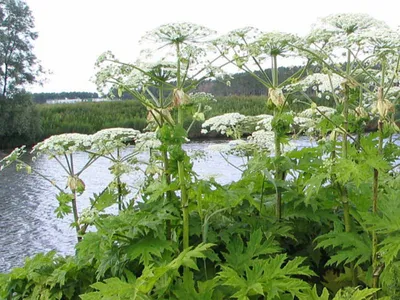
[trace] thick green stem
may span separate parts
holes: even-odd
[[[118,198],[118,208],[120,212],[122,209],[122,190],[120,177],[118,174],[117,178],[117,182]],[[117,152],[117,157],[118,163],[120,160],[120,150],[118,147]]]
[[[275,167],[275,181],[280,182],[283,178],[283,173],[279,164],[279,159],[282,154],[281,149],[281,145],[280,132],[275,128],[273,129],[274,133],[275,155],[276,166]],[[272,82],[273,88],[277,88],[279,83],[278,80],[278,75],[277,56],[273,55],[271,58],[271,62],[272,68],[271,67],[272,77]],[[276,191],[276,209],[275,214],[278,221],[282,219],[282,192],[279,186]],[[274,116],[276,117],[283,111],[279,108],[277,106],[274,110]]]
[[[164,164],[164,168],[163,172],[164,174],[165,180],[168,186],[171,184],[171,177],[169,173],[169,165],[168,154],[166,150],[163,150],[162,153],[163,160]],[[171,220],[167,220],[166,223],[166,234],[167,240],[171,240],[171,235],[172,231],[171,226]],[[166,198],[166,203],[169,204],[172,202],[172,193],[169,189],[169,191],[167,191],[165,196]]]
[[[378,249],[378,238],[377,234],[374,229],[372,232],[372,265],[373,275],[372,288],[378,288],[379,285],[380,267],[377,255]],[[373,191],[372,212],[375,216],[378,211],[378,198],[379,176],[379,171],[376,169],[374,169],[373,186]],[[379,139],[378,150],[378,155],[382,155],[383,143],[383,121],[380,119],[378,122]],[[374,295],[375,299],[377,298],[377,294]],[[382,96],[384,95],[379,95]]]
[[[183,250],[189,248],[189,205],[188,196],[185,179],[186,179],[184,165],[183,161],[178,161],[178,173],[179,181],[181,196],[181,200],[183,220]],[[177,88],[181,89],[182,82],[181,65],[181,61],[180,44],[176,42],[177,64]],[[183,110],[181,106],[178,106],[178,124],[183,127]],[[184,282],[189,282],[190,278],[190,271],[188,267],[184,267]]]
[[[77,196],[76,187],[73,191],[72,207],[73,211],[75,226],[77,237],[78,242],[80,242],[82,238],[80,235],[79,217],[78,213],[77,202]],[[75,177],[74,169],[73,158],[72,154],[70,154],[70,168],[71,172],[70,176]]]
[[[182,161],[178,161],[178,171],[180,186],[181,196],[181,200],[183,219],[183,250],[189,248],[189,204],[186,185],[185,182],[185,174],[184,165]],[[190,271],[188,267],[184,267],[184,282],[188,282],[190,279]]]
[[[348,154],[348,130],[349,108],[349,100],[350,90],[349,85],[347,82],[344,89],[343,110],[344,121],[343,124],[343,128],[342,153],[342,158],[347,160]],[[343,185],[341,190],[341,194],[343,209],[345,229],[346,232],[352,232],[352,222],[350,212],[350,207],[349,203],[347,187]],[[356,286],[358,281],[354,263],[350,263],[352,282],[353,286]],[[347,81],[350,77],[351,59],[351,52],[349,49],[347,52],[347,60],[346,69]]]
[[[281,220],[282,216],[282,193],[280,187],[278,187],[276,193],[276,216],[277,220]],[[278,160],[278,159],[281,155],[281,146],[279,134],[275,129],[274,131],[274,135],[275,135],[274,139],[275,143],[275,159]],[[280,167],[278,163],[278,161],[275,168],[275,181],[277,182],[283,179],[282,170],[281,172]]]

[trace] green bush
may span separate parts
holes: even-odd
[[[4,149],[9,148],[13,148],[25,144],[30,144],[37,140],[41,135],[39,114],[35,105],[31,100],[31,95],[24,93],[19,93],[10,98],[0,100],[0,148]]]

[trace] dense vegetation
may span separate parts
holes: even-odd
[[[62,165],[67,178],[66,182],[54,182],[20,158],[26,150],[18,148],[0,162],[0,170],[16,162],[18,170],[35,173],[51,183],[58,190],[56,215],[60,218],[71,213],[77,237],[76,254],[63,258],[52,252],[27,259],[25,265],[0,276],[0,297],[6,299],[178,299],[219,300],[231,298],[243,300],[268,299],[330,300],[400,299],[400,229],[398,218],[400,212],[399,193],[400,189],[398,127],[395,122],[395,105],[400,95],[400,33],[366,15],[340,14],[321,19],[306,39],[278,32],[266,33],[250,28],[236,30],[210,43],[205,39],[213,33],[204,27],[186,23],[164,25],[145,35],[146,44],[154,43],[154,49],[171,50],[167,58],[174,63],[139,63],[134,65],[119,61],[109,51],[99,57],[96,76],[99,89],[130,93],[145,109],[148,132],[120,128],[103,130],[91,135],[79,134],[54,135],[33,147],[34,156],[44,155]],[[219,68],[209,63],[222,61],[232,63],[258,80],[267,92],[267,103],[248,111],[258,116],[245,116],[236,111],[211,117],[209,107],[218,103],[207,93],[192,94],[199,82],[216,76]],[[242,156],[244,164],[235,166],[243,172],[240,180],[222,185],[212,178],[202,179],[192,170],[193,160],[182,148],[195,122],[203,122],[202,133],[216,132],[228,136],[232,141],[217,147],[220,154],[228,160],[230,154]],[[86,187],[80,175],[100,157],[110,160],[113,181],[104,184],[104,191],[90,199],[90,207],[79,208],[80,196]],[[285,57],[294,55],[304,58],[308,63],[283,82],[278,65]],[[288,136],[295,128],[318,141],[314,147],[295,149]],[[123,175],[133,170],[143,171],[143,181],[133,197],[129,192],[133,185],[123,181]],[[76,152],[87,152],[86,163],[80,170],[74,162]],[[332,107],[321,106],[306,93],[310,87],[321,101],[331,101]],[[366,126],[371,119],[377,119],[377,132],[364,134]],[[304,76],[311,65],[321,71]],[[251,123],[255,125],[246,140],[243,136]],[[105,209],[114,205],[118,214],[108,214]],[[264,72],[263,63],[271,62],[271,72]],[[308,108],[297,114],[299,101]],[[209,59],[211,45],[215,47],[214,58]],[[147,153],[148,160],[141,162],[143,152]],[[130,152],[122,151],[130,143]],[[75,106],[82,111],[89,106]],[[220,106],[220,112],[230,107]]]
[[[32,143],[38,139],[40,131],[38,113],[31,100],[30,96],[23,90],[24,84],[30,84],[38,81],[38,75],[42,73],[41,67],[33,51],[33,42],[38,36],[34,29],[34,19],[32,13],[24,0],[5,0],[0,2],[0,149],[13,147],[26,143]]]
[[[40,119],[38,110],[32,102],[29,94],[22,93],[16,94],[11,98],[0,99],[0,149],[10,149],[23,144],[32,144],[38,141],[41,137]]]
[[[46,137],[57,134],[73,132],[91,134],[102,129],[117,127],[133,128],[139,130],[143,130],[147,125],[146,117],[148,112],[139,101],[133,100],[120,101],[89,103],[42,105],[37,106],[40,113],[41,124],[42,128],[42,135],[40,140]],[[234,97],[221,97],[216,101],[212,103],[212,110],[207,112],[207,117],[233,112],[239,112],[245,115],[257,115],[266,110],[266,103],[265,96],[245,97]],[[191,133],[191,137],[200,137],[201,123],[197,122]],[[188,115],[185,120],[185,124],[190,123],[191,119]]]

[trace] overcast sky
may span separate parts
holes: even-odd
[[[362,1],[346,0],[334,0],[330,1],[318,0],[209,0],[192,1],[188,0],[47,0],[25,0],[33,13],[39,38],[34,42],[35,53],[44,67],[52,72],[43,86],[34,86],[28,89],[33,92],[96,91],[95,85],[90,81],[94,74],[94,64],[98,56],[106,50],[111,50],[119,58],[126,61],[134,61],[139,52],[138,41],[144,33],[166,23],[177,22],[190,22],[205,26],[223,33],[246,26],[253,26],[265,31],[281,31],[303,35],[307,33],[311,25],[319,18],[335,13],[365,13],[385,22],[392,27],[400,26],[400,3],[395,0],[366,0]]]

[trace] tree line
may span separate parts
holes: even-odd
[[[73,91],[75,92],[67,92],[53,93],[55,92],[50,93],[46,92],[42,93],[32,93],[32,100],[36,103],[46,103],[47,100],[53,100],[74,99],[92,99],[99,98],[99,97],[98,93],[88,92],[79,92]]]

